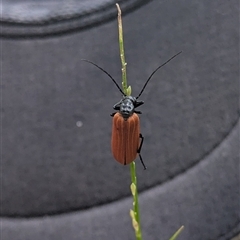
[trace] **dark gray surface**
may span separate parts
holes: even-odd
[[[57,1],[53,0],[44,0],[38,1],[34,0],[13,2],[4,0],[1,9],[1,34],[2,38],[24,38],[28,37],[33,38],[41,38],[73,32],[78,32],[81,30],[101,24],[112,19],[116,19],[116,9],[114,0],[75,0],[67,1],[61,0]],[[125,13],[130,12],[142,5],[147,3],[152,0],[119,0],[118,2],[121,6],[122,11]]]
[[[183,224],[186,228],[179,239],[228,239],[226,237],[232,230],[238,215],[237,210],[239,206],[239,196],[237,190],[239,187],[236,180],[239,173],[236,167],[238,163],[238,133],[239,123],[224,141],[210,154],[194,167],[164,184],[148,190],[141,194],[140,201],[142,219],[143,235],[144,239],[168,239],[176,228]],[[3,226],[3,239],[12,239],[8,236],[14,236],[16,240],[28,240],[35,239],[35,236],[40,236],[44,239],[126,239],[134,239],[128,214],[129,209],[131,205],[131,201],[128,197],[127,199],[89,210],[52,217],[44,217],[35,219],[23,220],[5,220],[2,222]],[[232,185],[233,181],[237,184]]]
[[[51,239],[134,239],[128,214],[131,203],[129,197],[129,168],[120,165],[112,158],[110,150],[110,138],[112,105],[120,99],[121,95],[107,77],[92,66],[79,60],[84,57],[97,63],[107,70],[120,82],[120,66],[117,37],[117,24],[115,20],[100,26],[76,33],[42,39],[2,39],[2,89],[3,128],[2,161],[1,228],[4,240]],[[146,139],[141,153],[149,170],[143,171],[138,159],[137,163],[141,196],[143,234],[145,239],[166,239],[181,225],[185,225],[185,231],[179,239],[229,239],[234,233],[239,232],[239,172],[237,167],[239,163],[238,109],[239,69],[239,31],[237,1],[184,1],[154,1],[124,17],[124,33],[129,82],[132,86],[134,95],[138,93],[149,75],[157,66],[182,49],[182,54],[157,73],[152,80],[141,98],[146,103],[140,108],[143,113],[141,117],[142,131]],[[75,125],[79,120],[83,123],[82,128]]]

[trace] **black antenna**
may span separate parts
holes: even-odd
[[[109,73],[102,68],[96,64],[90,61],[85,59],[80,59],[83,61],[90,63],[95,66],[102,71],[111,78],[114,83],[122,94],[125,96],[127,95],[125,94],[124,93],[117,83]]]
[[[140,97],[146,87],[148,83],[152,77],[158,70],[169,62],[177,56],[183,52],[181,50],[180,52],[176,54],[164,63],[158,67],[158,68],[153,71],[153,72],[149,77],[143,87],[139,94],[136,98],[137,99]]]

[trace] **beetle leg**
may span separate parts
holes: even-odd
[[[134,109],[134,112],[138,114],[142,114],[142,112],[140,111],[135,111]]]
[[[141,140],[141,142],[139,148],[138,147],[137,153],[140,153],[141,151],[142,146],[143,144],[144,138],[140,132],[139,137]]]
[[[113,112],[115,113],[110,114],[111,118],[112,117],[118,112]]]
[[[113,109],[116,110],[120,110],[120,106],[122,102],[122,101],[121,99],[118,103],[114,104]]]
[[[140,101],[136,100],[135,104],[134,102],[134,107],[136,108],[144,104],[144,101]]]
[[[141,154],[139,152],[139,156],[142,164],[144,168],[145,171],[147,169],[143,161]]]
[[[141,140],[140,146],[139,147],[137,151],[138,154],[140,158],[142,164],[144,168],[145,171],[147,169],[143,161],[141,154],[140,154],[144,139],[144,138],[140,132],[139,137]]]

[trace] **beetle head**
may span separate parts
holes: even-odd
[[[130,96],[127,96],[123,98],[121,102],[119,111],[125,120],[129,118],[134,112],[135,108],[135,104],[136,100],[134,97]]]

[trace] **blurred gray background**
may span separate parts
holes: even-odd
[[[95,62],[105,69],[121,84],[121,68],[119,55],[116,2],[110,0],[66,1],[2,0],[1,33],[1,124],[2,128],[1,179],[1,240],[68,240],[83,239],[126,240],[135,239],[128,210],[132,207],[129,187],[130,183],[130,166],[122,166],[113,159],[110,147],[112,106],[121,99],[121,94],[108,77],[96,68],[80,60],[84,58]],[[141,154],[148,168],[145,172],[138,158],[136,161],[140,194],[141,220],[143,239],[151,240],[168,239],[182,225],[186,226],[178,240],[228,240],[240,233],[239,175],[239,0],[202,1],[188,0],[149,1],[137,0],[118,1],[122,10],[128,81],[136,97],[153,70],[173,55],[182,50],[184,52],[155,74],[140,99],[146,102],[141,108],[141,131],[145,138]]]

